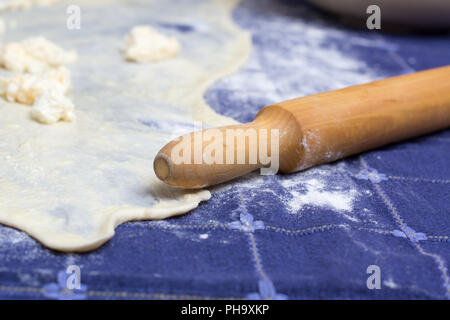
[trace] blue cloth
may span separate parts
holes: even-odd
[[[386,147],[315,169],[289,175],[260,176],[256,173],[211,189],[213,198],[188,214],[162,222],[149,221],[125,223],[116,229],[116,235],[100,249],[86,254],[62,254],[47,249],[21,232],[0,225],[0,297],[6,298],[94,299],[139,298],[159,299],[208,298],[292,299],[317,298],[339,299],[450,298],[450,221],[449,210],[450,188],[450,131],[445,131]],[[240,71],[214,85],[207,93],[206,100],[216,111],[241,121],[250,121],[261,107],[282,100],[419,70],[450,64],[450,34],[425,35],[393,34],[344,27],[334,18],[318,11],[301,1],[246,0],[234,12],[235,21],[251,33],[254,46],[251,58]],[[321,191],[331,196],[338,194],[343,203],[337,208],[323,199],[305,199],[312,181],[322,181]],[[63,290],[67,281],[67,265],[78,265],[81,270],[81,288],[70,292]],[[381,290],[367,288],[368,266],[379,266]]]

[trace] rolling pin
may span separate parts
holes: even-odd
[[[209,134],[207,129],[182,136],[170,142],[161,149],[154,160],[154,170],[158,178],[169,185],[184,188],[200,188],[221,183],[243,175],[259,168],[269,167],[271,163],[261,157],[259,151],[264,149],[268,155],[273,156],[276,148],[279,170],[283,173],[291,173],[356,154],[391,143],[450,127],[450,66],[438,68],[390,78],[286,101],[265,107],[256,116],[253,122],[215,129],[214,134]],[[202,161],[208,157],[215,156],[216,162]],[[230,131],[235,135],[229,139],[225,138]],[[237,143],[238,138],[244,138],[244,143]],[[258,149],[256,159],[253,154]],[[225,137],[220,139],[219,133]],[[253,136],[247,132],[257,134]]]

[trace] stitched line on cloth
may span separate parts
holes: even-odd
[[[428,238],[432,240],[443,241],[449,241],[450,239],[450,237],[448,236],[428,236]]]
[[[253,234],[254,233],[249,232],[248,234],[250,242],[251,252],[252,250],[253,257],[255,264],[255,266],[260,276],[265,280],[271,281],[270,279],[264,271],[262,266],[262,262],[260,257],[258,251],[255,238]]]
[[[261,259],[258,252],[256,241],[252,232],[248,232],[249,241],[250,245],[250,248],[253,258],[254,265],[258,273],[261,277],[262,278],[266,280],[270,280],[270,279],[264,271],[263,268]],[[240,202],[242,210],[247,214],[248,214],[243,198],[242,193],[239,187],[237,187]]]
[[[255,294],[249,294],[249,296],[255,295],[262,299],[277,299],[277,297],[283,297],[283,299],[287,299],[287,296],[279,294],[277,294],[275,286],[270,278],[266,273],[263,266],[262,260],[259,253],[257,243],[254,235],[255,229],[247,232],[249,239],[250,249],[252,254],[254,265],[259,276],[261,280],[258,283],[258,287],[259,293]],[[243,196],[241,191],[239,187],[237,187],[240,203],[241,208],[246,215],[250,215],[249,214],[245,205]],[[266,291],[267,287],[271,289],[267,293]]]
[[[273,231],[290,235],[306,235],[311,234],[318,231],[322,232],[336,229],[342,227],[355,228],[350,225],[346,224],[330,224],[328,225],[314,226],[302,229],[286,229],[286,228],[269,225],[266,225],[264,229],[260,230]],[[229,229],[229,223],[222,223],[220,224],[190,225],[160,225],[152,224],[147,226],[152,228],[159,229]],[[393,235],[393,231],[389,230],[378,229],[363,227],[357,227],[356,229],[363,231],[363,230],[371,232],[389,235]],[[450,240],[450,236],[438,235],[429,235],[428,238],[433,241],[446,241]],[[235,229],[230,229],[231,230],[237,230]]]
[[[301,236],[311,234],[318,231],[322,232],[334,230],[340,228],[347,228],[356,229],[362,231],[366,231],[386,235],[393,235],[394,232],[391,230],[377,229],[373,228],[361,227],[353,227],[347,224],[332,224],[328,225],[325,225],[294,230],[290,229],[286,229],[281,227],[277,227],[269,225],[266,225],[266,231],[273,231],[286,234],[292,236],[297,236],[295,235]],[[435,235],[431,235],[427,237],[433,241],[450,241],[450,236]]]
[[[8,286],[0,285],[0,291],[6,292],[25,293],[38,293],[42,294],[44,290],[42,288],[32,287],[11,286]]]
[[[450,180],[448,179],[432,179],[413,177],[408,177],[396,176],[388,175],[387,177],[394,180],[415,181],[413,182],[422,182],[441,183],[450,183]]]
[[[174,294],[152,293],[146,293],[119,291],[100,291],[90,290],[85,293],[89,296],[96,297],[114,297],[131,298],[154,299],[175,299],[173,300],[182,299],[195,299],[212,300],[216,299],[229,300],[240,300],[244,298],[239,297],[218,297],[200,296],[185,294],[179,294],[181,295]],[[31,287],[9,286],[0,285],[0,292],[25,293],[32,293],[43,294],[44,292],[43,288]]]
[[[429,253],[424,250],[418,243],[414,243],[414,244],[421,254],[427,256],[432,257],[438,265],[438,267],[440,270],[442,274],[441,278],[442,278],[445,284],[446,294],[447,298],[450,299],[450,281],[444,261],[442,259],[439,255],[433,253]]]
[[[397,211],[394,207],[390,200],[388,198],[384,193],[381,188],[377,183],[372,183],[376,190],[381,197],[384,202],[389,208],[394,218],[401,227],[404,227],[404,223]],[[364,168],[364,169],[369,170],[369,167],[361,155],[360,157],[360,161]]]
[[[443,281],[443,286],[446,291],[446,297],[450,300],[450,281],[447,273],[447,269],[444,262],[440,256],[436,254],[426,252],[417,242],[412,242],[413,244],[418,250],[421,254],[430,257],[434,259],[438,266],[438,268],[441,273],[441,277]],[[406,225],[389,199],[384,193],[380,186],[376,182],[371,182],[382,199],[389,209],[394,218],[401,227],[405,227]],[[359,157],[362,165],[367,171],[369,168],[367,164],[362,155]]]
[[[194,225],[165,225],[149,224],[148,226],[152,228],[169,229],[217,229],[221,228],[224,229],[228,228],[228,224],[214,224]]]
[[[297,235],[310,234],[315,232],[331,230],[340,227],[345,227],[346,225],[331,224],[329,225],[315,226],[303,229],[293,230],[286,229],[284,228],[267,225],[266,224],[266,229],[288,234],[293,235]]]

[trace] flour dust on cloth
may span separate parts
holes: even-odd
[[[235,71],[245,62],[250,50],[250,36],[232,22],[231,13],[237,2],[228,0],[195,0],[177,1],[141,0],[127,6],[125,1],[109,1],[105,6],[103,1],[74,1],[84,9],[81,30],[69,30],[65,28],[66,16],[61,14],[67,3],[42,9],[36,14],[31,11],[14,12],[19,27],[4,35],[3,43],[29,37],[31,32],[36,32],[65,47],[74,48],[78,54],[78,63],[72,67],[73,99],[77,107],[77,122],[60,122],[49,127],[35,122],[28,115],[29,107],[0,99],[0,110],[0,223],[23,230],[46,246],[57,250],[81,252],[97,248],[113,236],[115,226],[127,221],[145,219],[161,219],[188,212],[210,197],[208,190],[185,191],[171,188],[158,181],[154,175],[152,165],[154,156],[163,145],[177,136],[193,130],[193,123],[202,123],[207,126],[228,125],[236,122],[217,114],[205,104],[203,97],[205,90],[216,80]],[[138,23],[149,25],[178,40],[182,48],[176,57],[155,63],[140,64],[124,61],[122,51],[124,35]]]

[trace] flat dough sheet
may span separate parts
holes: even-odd
[[[216,80],[235,71],[247,59],[250,49],[250,36],[232,22],[231,13],[238,1],[222,0],[194,0],[176,1],[145,0],[141,1],[70,1],[81,6],[81,30],[66,29],[66,3],[50,8],[34,8],[30,11],[9,13],[4,17],[17,20],[17,28],[6,32],[2,42],[21,40],[30,36],[42,35],[64,48],[77,50],[79,61],[70,67],[74,88],[73,97],[77,119],[75,123],[62,122],[49,126],[36,123],[29,116],[29,107],[0,100],[0,223],[23,230],[49,248],[64,251],[87,251],[97,248],[113,236],[115,227],[125,221],[147,219],[161,219],[187,212],[211,196],[208,190],[201,190],[188,192],[167,187],[155,178],[152,165],[154,156],[163,145],[177,136],[193,130],[193,123],[214,126],[236,123],[231,119],[218,115],[205,104],[203,97],[205,90]],[[124,61],[120,51],[125,34],[136,24],[149,24],[165,34],[176,36],[182,46],[177,58],[153,64],[136,64]]]

